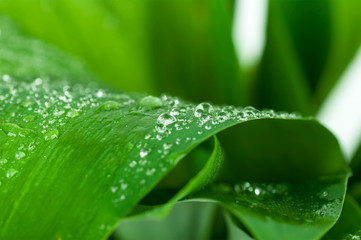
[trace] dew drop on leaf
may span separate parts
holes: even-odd
[[[16,153],[15,157],[18,161],[19,160],[25,157],[27,155],[23,152],[21,151],[17,153]]]
[[[162,106],[163,104],[162,100],[160,98],[152,96],[147,96],[138,101],[138,107],[144,109],[154,109]]]
[[[140,150],[139,154],[141,158],[143,158],[147,156],[151,151],[151,149],[149,148],[144,148]]]
[[[203,115],[201,114],[210,114],[213,110],[213,106],[209,103],[201,103],[196,106],[195,111],[194,113],[195,117],[199,118]]]
[[[156,169],[154,168],[150,168],[152,169],[148,169],[146,173],[147,176],[151,176],[155,173]]]
[[[176,119],[173,115],[166,113],[164,113],[160,115],[159,116],[157,119],[157,123],[160,124],[164,125],[165,127],[170,124],[174,123],[176,120]]]
[[[137,162],[133,160],[129,165],[131,168],[135,167],[137,163]]]
[[[222,111],[220,113],[219,111],[216,115],[216,120],[220,121],[218,122],[223,122],[229,119],[230,114],[228,112]]]
[[[106,101],[97,108],[97,111],[105,111],[116,110],[122,107],[122,104],[119,103],[115,101]]]
[[[77,111],[71,110],[73,111],[69,111],[67,114],[67,117],[74,118],[78,116],[79,116],[79,112]]]
[[[124,190],[128,187],[128,184],[126,183],[122,183],[121,185],[121,189]]]
[[[44,139],[47,141],[54,140],[52,139],[58,138],[59,134],[59,131],[56,129],[51,129],[47,131],[44,135]]]
[[[53,113],[54,116],[60,116],[64,114],[66,112],[64,110],[60,110],[56,109]]]
[[[0,160],[0,165],[2,165],[6,164],[8,160],[4,158],[3,158],[1,159]]]
[[[19,172],[15,169],[11,168],[7,170],[6,173],[6,177],[10,179],[11,178],[16,174]]]

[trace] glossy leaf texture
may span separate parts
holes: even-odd
[[[343,207],[341,215],[336,224],[322,239],[326,240],[347,239],[352,239],[356,240],[361,238],[360,234],[361,226],[361,209],[359,205],[351,196],[347,196]]]
[[[148,92],[154,94],[160,94],[164,92],[195,101],[212,101],[221,104],[228,104],[239,105],[244,104],[244,89],[239,66],[234,49],[231,37],[232,15],[233,7],[231,1],[207,0],[166,1],[162,0],[122,2],[116,1],[71,1],[67,0],[55,1],[34,1],[30,2],[21,0],[12,1],[2,0],[0,4],[0,13],[9,14],[30,34],[55,44],[81,58],[88,64],[97,75],[108,83],[124,91]]]
[[[260,91],[256,98],[258,107],[267,107],[281,110],[294,111],[299,111],[303,113],[315,113],[329,92],[340,78],[342,74],[355,55],[361,43],[361,29],[360,25],[361,17],[359,13],[361,9],[360,1],[355,0],[347,1],[293,1],[282,0],[269,2],[269,19],[267,31],[267,41],[264,56],[260,64],[259,75],[256,80],[255,94]]]
[[[220,142],[231,133],[237,132],[238,139],[232,144],[223,145],[227,158],[226,165],[223,176],[218,179],[217,183],[192,196],[193,197],[214,199],[236,216],[248,229],[256,239],[319,239],[336,222],[343,204],[343,198],[346,190],[347,168],[337,148],[327,150],[322,148],[334,141],[325,141],[326,132],[316,138],[310,139],[299,134],[301,130],[292,126],[287,122],[281,122],[270,120],[259,126],[256,121],[243,124],[236,127],[229,131],[225,131],[219,134]],[[299,123],[307,133],[318,131],[308,122]],[[297,149],[306,149],[307,154],[294,155]],[[315,152],[327,152],[327,156],[320,156]],[[289,135],[298,136],[290,142]],[[230,149],[237,146],[237,151],[230,151]],[[238,162],[233,159],[243,159]],[[281,150],[276,146],[283,146]]]
[[[8,29],[1,32],[6,36],[0,46],[0,52],[8,51],[8,55],[0,55],[0,62],[6,62],[12,55],[17,60],[15,65],[12,60],[1,70],[0,87],[0,204],[0,239],[103,239],[110,235],[120,220],[128,216],[157,216],[169,211],[177,200],[199,198],[208,201],[215,201],[236,216],[256,238],[265,239],[269,236],[284,239],[307,237],[317,238],[325,233],[336,221],[341,211],[349,169],[343,160],[336,140],[333,135],[313,119],[270,110],[259,111],[251,107],[218,106],[207,103],[193,104],[168,95],[155,96],[123,93],[108,89],[79,75],[93,77],[85,69],[71,66],[76,60],[41,42],[27,38],[14,28],[9,21],[3,20]],[[28,44],[26,49],[6,39],[18,39]],[[213,144],[205,141],[213,137]]]

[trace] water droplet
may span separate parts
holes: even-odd
[[[206,130],[210,130],[212,127],[210,125],[206,125],[205,128]]]
[[[198,118],[202,116],[202,114],[210,114],[213,110],[213,106],[209,103],[201,103],[197,105],[195,109],[194,115]]]
[[[210,119],[210,115],[213,111],[213,106],[209,103],[200,103],[200,104],[196,106],[194,114],[194,116],[200,119],[202,124],[206,122]]]
[[[15,157],[18,161],[19,160],[25,157],[27,155],[23,152],[21,151],[17,153],[16,153]]]
[[[11,80],[11,78],[8,74],[4,74],[2,77],[3,81],[7,82]]]
[[[172,144],[168,144],[164,143],[163,146],[163,147],[165,150],[169,149],[174,145]]]
[[[0,160],[0,165],[3,165],[7,163],[9,161],[7,159],[3,158],[1,159]]]
[[[27,108],[32,106],[34,103],[33,101],[27,100],[23,102],[22,101],[21,106],[22,106]]]
[[[165,127],[170,124],[174,123],[176,120],[177,119],[173,116],[167,113],[164,113],[160,115],[159,116],[157,119],[157,123],[160,124],[164,125]]]
[[[128,187],[128,184],[126,183],[122,183],[121,185],[121,189],[124,190]]]
[[[104,96],[104,92],[102,90],[98,90],[96,94],[96,95],[98,98],[102,98]]]
[[[66,112],[64,110],[60,110],[56,109],[53,113],[54,116],[60,116]]]
[[[118,187],[114,186],[111,187],[111,192],[115,193],[117,191]]]
[[[151,151],[151,149],[147,148],[143,148],[140,152],[139,154],[141,158],[143,158],[147,156]]]
[[[152,169],[148,169],[146,173],[147,176],[151,176],[155,173],[156,169],[154,168],[150,168]]]
[[[16,174],[19,172],[15,169],[11,168],[12,169],[8,169],[6,172],[6,177],[10,179],[11,178]]]
[[[254,192],[257,196],[260,195],[261,191],[260,189],[256,187],[254,191]]]
[[[166,130],[166,128],[164,124],[156,124],[155,128],[158,133],[164,133]]]
[[[159,133],[163,133],[165,132],[168,125],[173,123],[177,120],[176,119],[174,116],[167,113],[163,113],[159,115],[157,119],[157,123],[155,127],[156,131]]]
[[[29,129],[22,128],[16,124],[10,123],[2,123],[4,124],[0,124],[0,126],[5,133],[9,136],[14,137],[18,136],[22,137],[31,136],[29,135],[34,135],[35,133],[33,130]]]
[[[152,109],[160,107],[164,104],[163,103],[161,99],[157,97],[151,96],[147,96],[143,98],[138,102],[138,107],[139,107],[143,109]]]
[[[122,107],[122,104],[114,101],[106,101],[97,108],[97,111],[105,111],[116,110]]]
[[[137,163],[137,162],[133,160],[129,165],[131,168],[135,167]]]
[[[126,198],[125,195],[121,195],[119,198],[120,201],[126,200],[124,199]]]
[[[59,131],[56,129],[49,129],[44,135],[44,139],[47,141],[54,140],[52,139],[58,138],[59,134]]]
[[[79,112],[77,111],[72,110],[67,113],[67,117],[74,118],[78,116],[79,116]]]
[[[221,112],[217,112],[216,116],[216,120],[220,121],[218,122],[223,122],[229,119],[230,114],[228,112],[222,111]]]
[[[31,115],[27,115],[29,116],[25,116],[23,119],[24,122],[29,123],[27,122],[32,122],[35,118],[35,116]]]

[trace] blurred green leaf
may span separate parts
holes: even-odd
[[[277,14],[283,16],[283,21],[293,45],[297,56],[298,57],[306,78],[307,84],[313,93],[315,92],[322,73],[323,73],[329,54],[330,49],[331,35],[333,29],[331,8],[333,7],[332,1],[315,0],[313,1],[294,1],[280,0],[275,4],[278,4],[281,11]]]
[[[0,5],[0,13],[8,14],[21,25],[23,29],[34,36],[55,44],[61,48],[83,59],[88,65],[100,78],[113,85],[124,90],[132,91],[149,92],[154,89],[151,83],[152,75],[149,64],[147,43],[147,2],[136,1],[128,2],[108,1],[70,1],[66,0],[56,1],[38,0],[30,2],[26,0],[13,1],[1,0]]]
[[[191,239],[210,239],[211,229],[216,213],[217,208],[214,203],[194,202],[180,202],[175,205],[174,208],[166,218],[161,220],[157,219],[127,219],[121,222],[116,229],[115,234],[118,238],[130,240],[147,239],[169,240],[170,239],[178,240]]]
[[[158,94],[165,92],[196,101],[210,100],[220,103],[235,104],[239,105],[244,103],[244,95],[239,64],[236,57],[231,37],[231,31],[233,3],[229,1],[211,0],[164,1],[166,0],[121,2],[117,1],[71,1],[67,0],[53,1],[33,1],[19,0],[13,1],[1,0],[0,5],[0,13],[10,14],[28,33],[52,43],[82,58],[100,78],[124,91],[134,91]]]
[[[216,0],[207,1],[203,0],[170,1],[166,0],[160,0],[151,2],[149,11],[151,15],[149,32],[151,43],[152,66],[155,71],[156,86],[163,91],[167,91],[173,94],[197,101],[209,100],[219,103],[240,105],[244,103],[245,92],[240,73],[240,67],[235,52],[231,37],[232,15],[232,2]]]
[[[361,2],[357,0],[350,0],[348,1],[329,1],[331,13],[331,26],[330,49],[324,71],[319,81],[318,88],[315,97],[316,106],[320,105],[326,97],[329,92],[335,85],[340,78],[342,74],[354,57],[361,44],[361,14],[360,16],[361,8]]]
[[[299,111],[303,113],[314,113],[322,103],[354,56],[361,43],[361,18],[360,14],[361,4],[359,0],[343,1],[322,1],[318,0],[312,1],[295,1],[281,0],[269,2],[269,19],[267,33],[267,43],[263,59],[261,63],[255,90],[257,106],[290,111]]]
[[[76,78],[80,81],[86,79],[87,81],[95,79],[88,69],[78,60],[53,46],[45,45],[40,41],[35,39],[31,39],[25,36],[12,21],[8,17],[0,16],[0,74],[5,75],[11,74],[13,76],[25,78],[39,77],[44,76],[50,76],[58,78],[65,78],[69,77]]]
[[[251,104],[259,108],[270,108],[285,111],[296,111],[305,114],[309,114],[312,112],[311,105],[311,92],[307,82],[307,77],[298,55],[292,38],[288,29],[280,7],[281,1],[269,1],[269,7],[268,26],[267,30],[265,51],[256,74],[251,95]]]
[[[342,211],[341,215],[334,227],[321,239],[328,240],[349,239],[347,235],[356,233],[357,232],[361,229],[361,209],[359,205],[357,203],[350,195],[345,198],[345,202]]]

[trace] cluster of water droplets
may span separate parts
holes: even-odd
[[[159,96],[161,97],[147,96],[139,99],[137,105],[137,110],[146,112],[157,113],[154,117],[155,121],[153,130],[144,135],[144,139],[136,144],[134,149],[137,153],[130,160],[125,170],[131,172],[136,172],[132,177],[138,181],[137,184],[144,185],[147,181],[147,177],[159,176],[170,169],[176,164],[175,159],[169,157],[172,153],[186,149],[193,143],[200,142],[226,127],[239,122],[250,120],[265,118],[299,118],[298,114],[278,113],[271,110],[266,110],[260,111],[252,107],[217,106],[207,102],[204,102],[197,105],[186,102],[174,97],[166,95]],[[156,165],[152,159],[158,159]]]
[[[218,186],[220,191],[224,191],[227,195],[232,196],[232,200],[235,205],[250,209],[259,213],[263,216],[268,216],[274,219],[293,221],[301,223],[309,224],[314,222],[318,219],[337,219],[339,215],[342,204],[342,195],[338,196],[333,194],[334,190],[337,186],[332,184],[325,187],[315,185],[313,182],[308,182],[295,184],[278,182],[279,183],[270,183],[252,182],[244,181],[231,186],[222,184]]]
[[[22,165],[39,144],[52,143],[61,137],[68,123],[75,121],[81,116],[90,112],[93,114],[110,112],[117,110],[120,118],[123,114],[135,114],[152,117],[155,121],[148,132],[144,134],[144,138],[134,143],[130,142],[125,147],[129,153],[129,157],[126,161],[125,172],[129,172],[138,185],[146,185],[147,179],[159,176],[172,168],[176,163],[176,159],[167,157],[173,153],[187,149],[191,144],[202,141],[223,128],[242,121],[264,118],[299,118],[297,114],[277,113],[271,110],[260,111],[251,107],[217,106],[206,102],[196,105],[165,94],[159,97],[132,95],[112,92],[95,86],[89,86],[70,84],[65,80],[52,80],[45,78],[35,78],[30,81],[21,81],[8,75],[1,75],[0,80],[0,134],[6,134],[6,144],[18,144],[18,150],[15,154],[3,153],[0,159],[0,168],[6,170],[5,177],[9,179],[15,176],[21,172]],[[131,183],[115,181],[110,188],[110,192],[115,194],[117,201],[122,201],[126,199],[125,191]],[[257,188],[254,193],[260,195],[264,193]]]
[[[0,155],[0,182],[4,181],[4,179],[11,179],[19,174],[26,160],[32,153],[36,149],[39,144],[46,142],[50,143],[60,137],[66,124],[78,118],[78,117],[92,109],[96,112],[110,111],[129,106],[134,107],[137,101],[125,94],[113,93],[90,85],[86,87],[78,85],[70,84],[65,80],[60,80],[44,78],[37,78],[25,80],[20,80],[7,74],[0,75],[0,135],[2,147]]]
[[[343,238],[341,239],[346,240],[361,240],[361,231],[356,232],[358,233],[352,234],[348,234]]]

